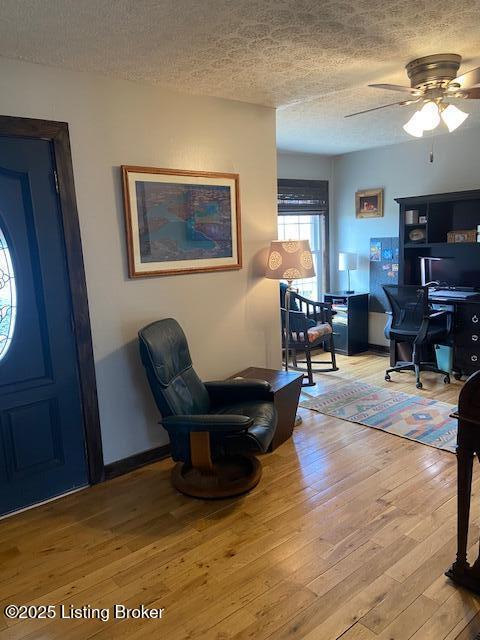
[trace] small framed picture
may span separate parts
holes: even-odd
[[[165,169],[133,166],[122,166],[129,274],[131,278],[151,276],[166,276],[190,273],[240,269],[242,265],[240,214],[239,174]]]
[[[355,195],[356,213],[356,218],[368,218],[383,217],[384,213],[383,208],[383,188],[375,189],[357,191]]]

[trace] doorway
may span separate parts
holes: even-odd
[[[103,476],[103,463],[90,326],[68,132],[68,126],[64,123],[18,118],[0,117],[0,516],[101,480]]]

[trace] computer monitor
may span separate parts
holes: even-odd
[[[439,279],[435,277],[434,272],[439,270],[434,268],[435,267],[435,263],[443,260],[443,258],[431,257],[420,257],[421,284],[422,286],[426,286],[428,282],[437,281],[440,283]]]
[[[451,256],[439,257],[420,257],[421,284],[424,286],[431,282],[438,282],[441,287],[446,287],[469,290],[478,290],[480,287],[480,260],[478,264],[468,255],[459,255],[455,257]]]

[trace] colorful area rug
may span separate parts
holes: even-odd
[[[455,452],[457,429],[457,421],[449,416],[455,409],[454,405],[371,385],[366,383],[350,382],[337,379],[337,383],[331,385],[316,395],[313,388],[302,392],[300,406],[334,417],[378,429],[446,451]]]

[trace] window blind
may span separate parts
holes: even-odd
[[[328,181],[322,180],[278,179],[278,195],[277,202],[279,215],[293,214],[298,215],[315,213],[328,215]]]

